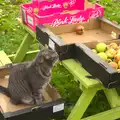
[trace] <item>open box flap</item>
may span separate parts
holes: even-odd
[[[44,111],[48,110],[47,109],[51,111],[52,112],[46,114],[54,114],[53,109],[53,107],[58,106],[56,105],[62,104],[63,107],[64,105],[64,103],[62,99],[61,98],[61,97],[56,89],[49,84],[48,85],[42,92],[42,93],[44,97],[44,101],[42,105],[38,106],[34,105],[36,106],[25,105],[23,104],[19,105],[15,105],[11,104],[10,99],[10,98],[1,93],[0,94],[0,98],[1,114],[2,112],[5,118],[14,116],[19,115],[20,115],[31,112],[37,109]],[[9,72],[7,71],[11,71],[9,70],[18,64],[11,64],[4,66],[0,67],[0,76],[3,76],[1,77],[0,78],[0,85],[4,86],[5,87],[9,86],[8,85]],[[62,112],[63,115],[64,107],[63,108],[55,112],[55,114],[58,112]],[[2,74],[4,75],[1,75]]]
[[[31,105],[25,105],[23,104],[19,105],[15,105],[11,104],[10,99],[10,98],[6,96],[1,93],[0,94],[0,105],[2,109],[2,110],[4,113],[9,112],[13,112],[27,108],[32,107]],[[44,103],[47,103],[58,100],[59,99],[61,99],[60,95],[58,93],[55,88],[51,87],[51,85],[48,85],[46,89],[42,91],[42,93],[44,97]],[[0,85],[5,86],[3,87],[7,87],[8,83],[8,79],[0,79]]]

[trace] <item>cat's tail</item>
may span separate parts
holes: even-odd
[[[9,94],[8,88],[6,88],[2,86],[0,86],[0,93],[2,93],[9,97],[10,97],[10,92]]]

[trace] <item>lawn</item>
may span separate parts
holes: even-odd
[[[21,5],[22,0],[17,0],[17,2],[14,1],[16,0],[0,0],[0,50],[4,50],[7,54],[10,54],[15,53],[19,46],[26,32],[24,30],[20,25],[17,19],[20,15],[19,8],[20,3]],[[79,85],[73,80],[73,76],[60,64],[59,64],[54,67],[53,72],[52,84],[56,86],[56,87],[59,91],[61,95],[65,100],[67,104],[66,105],[67,107],[66,112],[66,116],[68,115],[71,109],[74,105],[81,93],[81,92],[79,89]],[[105,7],[105,17],[112,21],[116,21],[116,22],[120,23],[120,2],[116,0],[101,0],[100,3],[102,5]],[[100,91],[99,93],[93,100],[84,116],[87,116],[93,114],[109,109],[109,106],[105,96],[103,92]],[[29,50],[34,50],[38,48],[37,43],[38,42],[34,43],[30,46]],[[27,0],[23,0],[25,1],[24,2],[28,2]],[[95,2],[95,0],[92,0],[92,2]]]

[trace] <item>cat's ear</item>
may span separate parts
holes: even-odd
[[[44,46],[40,44],[39,45],[39,50],[42,50],[46,48],[47,50],[49,48],[47,44],[44,45],[46,46]]]

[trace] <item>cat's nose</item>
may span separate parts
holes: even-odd
[[[52,55],[52,58],[56,58],[60,56],[56,53],[57,54]]]

